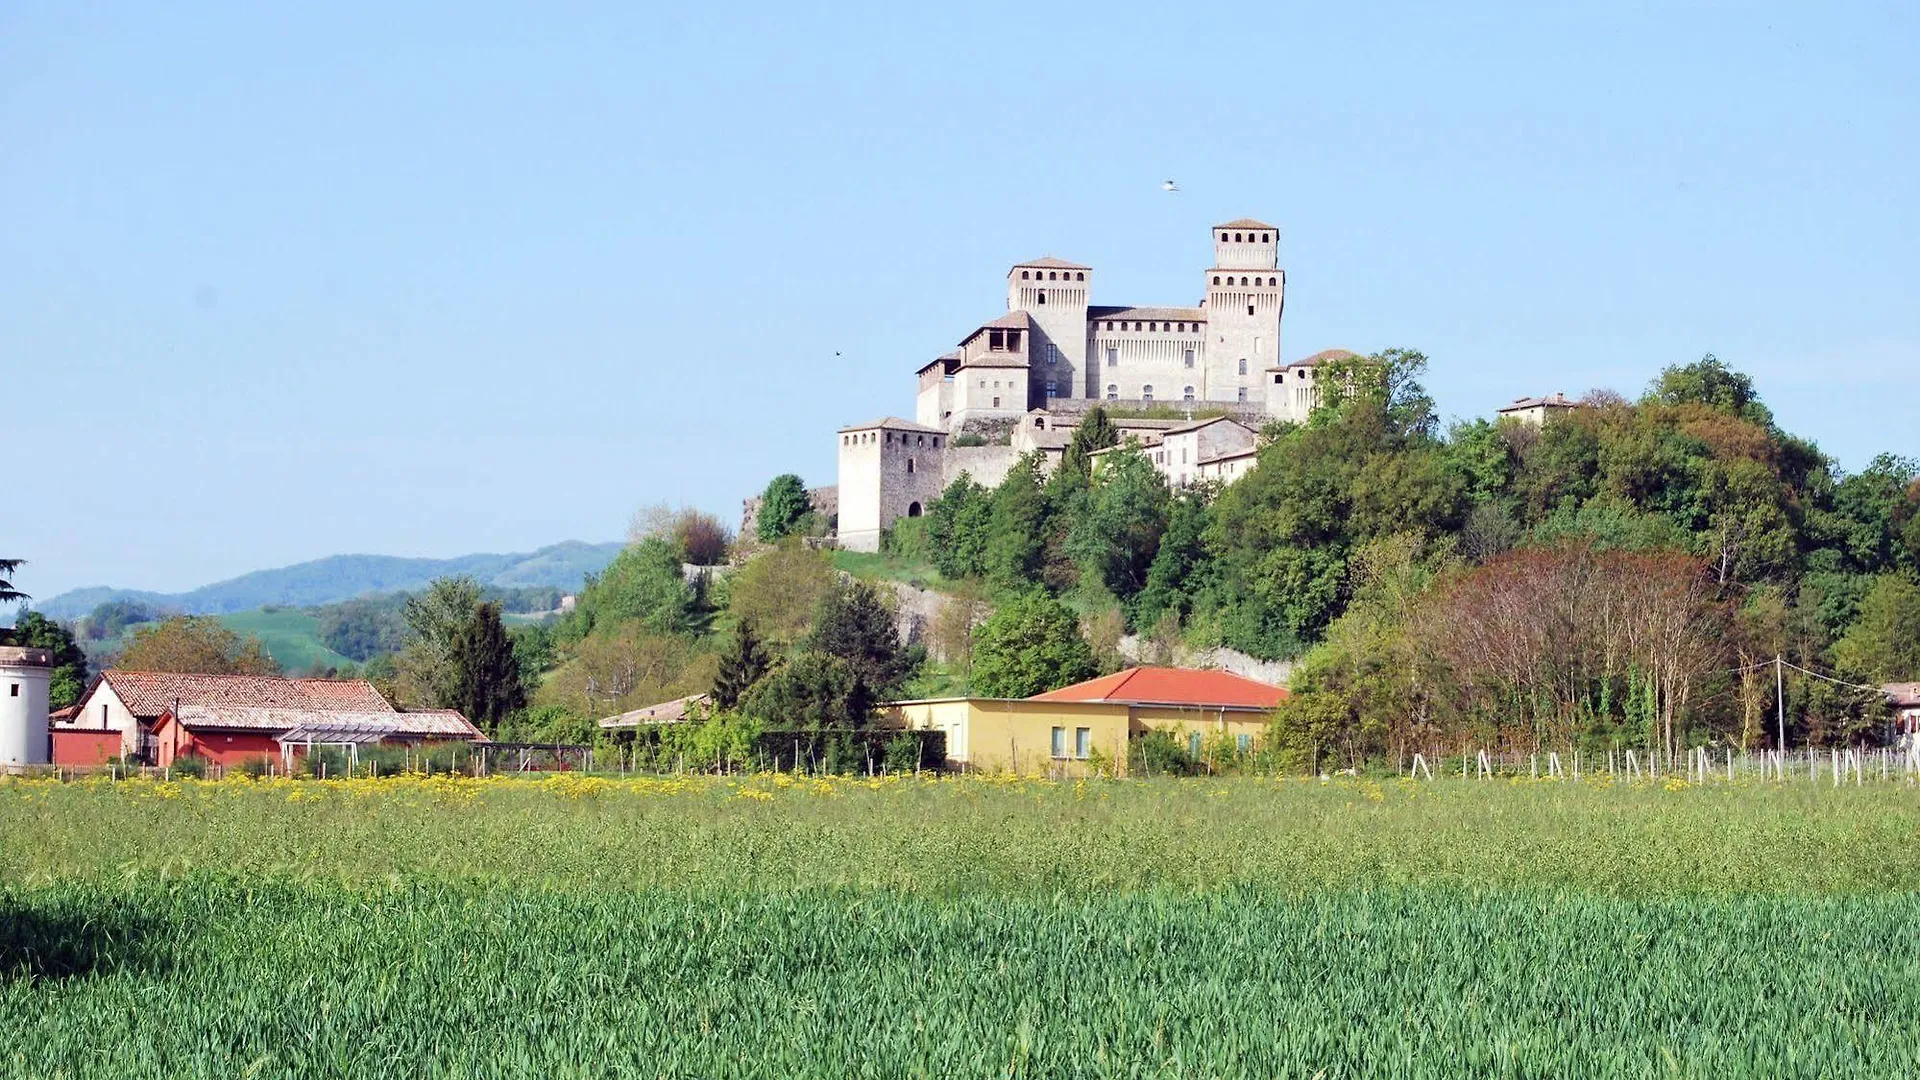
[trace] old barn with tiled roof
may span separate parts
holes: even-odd
[[[149,760],[154,753],[153,732],[162,715],[175,708],[204,707],[302,710],[342,713],[396,713],[394,707],[366,680],[338,680],[249,675],[218,675],[108,670],[97,676],[77,703],[69,720],[54,722],[55,731],[64,726],[119,731],[124,755],[132,759]]]

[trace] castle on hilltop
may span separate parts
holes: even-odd
[[[1258,426],[1269,419],[1304,420],[1316,401],[1314,368],[1337,350],[1285,365],[1280,359],[1286,273],[1278,267],[1279,229],[1260,221],[1239,218],[1210,229],[1214,255],[1197,306],[1098,306],[1091,303],[1094,268],[1051,256],[1015,264],[1007,273],[1007,312],[965,333],[957,347],[919,368],[914,421],[891,417],[839,430],[838,534],[841,547],[876,551],[882,530],[898,518],[918,516],[963,471],[985,486],[996,485],[1022,453],[1040,451],[1050,466],[1059,460],[1081,415],[1098,403],[1117,413],[1116,426],[1143,446],[1170,483],[1184,484],[1211,477],[1229,481],[1248,467]]]

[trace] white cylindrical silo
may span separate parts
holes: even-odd
[[[50,763],[49,696],[52,656],[47,650],[0,645],[0,772]]]

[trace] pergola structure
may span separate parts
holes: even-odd
[[[357,767],[359,748],[364,745],[375,745],[394,735],[412,733],[403,723],[366,714],[335,720],[319,720],[302,723],[277,736],[285,769],[291,774],[295,750],[303,750],[309,757],[315,748],[341,748],[347,752],[350,771]]]

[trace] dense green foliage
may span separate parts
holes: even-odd
[[[492,730],[527,703],[519,662],[495,604],[483,602],[476,607],[471,618],[453,640],[450,658],[454,673],[455,698],[452,706],[484,730]]]
[[[811,510],[810,501],[800,476],[789,473],[775,477],[763,492],[757,518],[757,536],[763,542],[775,542],[795,533],[803,517]]]
[[[49,686],[49,703],[51,708],[57,710],[74,704],[85,690],[89,676],[89,659],[68,628],[33,610],[21,614],[13,629],[0,629],[0,644],[43,649],[52,653],[53,666]]]
[[[986,697],[1021,698],[1093,677],[1096,673],[1092,648],[1081,635],[1073,612],[1042,590],[1034,589],[1002,605],[973,633],[971,682],[973,692]]]
[[[1496,746],[1767,745],[1778,735],[1763,723],[1759,665],[1776,657],[1839,679],[1840,684],[1792,675],[1787,688],[1788,741],[1823,746],[1884,738],[1883,709],[1872,691],[1843,686],[1920,678],[1920,467],[1886,455],[1848,476],[1809,443],[1779,429],[1749,378],[1713,357],[1663,370],[1637,404],[1602,391],[1536,425],[1478,420],[1443,429],[1421,382],[1427,360],[1414,351],[1331,358],[1316,373],[1322,400],[1305,424],[1275,424],[1263,432],[1257,467],[1230,486],[1168,491],[1144,454],[1123,449],[1088,457],[1087,445],[1118,441],[1105,414],[1089,412],[1063,462],[1039,489],[1025,462],[995,491],[957,483],[928,512],[943,575],[983,579],[1002,600],[1039,585],[1081,613],[1084,635],[1112,640],[1115,618],[1165,656],[1169,643],[1228,646],[1264,658],[1300,658],[1297,698],[1274,739],[1308,763],[1329,749],[1355,762],[1471,740]],[[1595,613],[1611,604],[1631,620],[1610,622]],[[1589,597],[1577,606],[1556,598],[1553,588]],[[1658,623],[1674,633],[1631,632]]]

